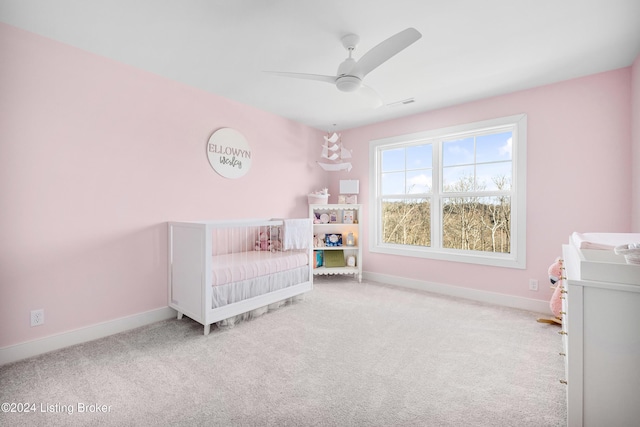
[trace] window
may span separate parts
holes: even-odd
[[[430,131],[370,141],[370,251],[375,252],[519,268],[525,268],[526,162],[526,115],[519,115]]]

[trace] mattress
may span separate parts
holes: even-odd
[[[212,256],[212,286],[216,287],[231,283],[244,281],[258,277],[272,275],[276,273],[292,270],[308,265],[309,261],[309,256],[307,252],[300,252],[288,251],[286,252],[254,251],[244,252]]]
[[[231,304],[262,295],[292,286],[309,281],[309,276],[310,272],[308,266],[301,266],[293,269],[277,272],[273,274],[266,275],[216,286],[212,287],[212,295],[211,308],[216,308]]]

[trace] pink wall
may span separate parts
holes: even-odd
[[[166,221],[177,220],[307,216],[306,193],[326,185],[328,177],[315,164],[321,132],[278,117],[52,41],[0,23],[0,207],[0,347],[18,343],[166,306],[167,302],[166,253]],[[253,167],[242,179],[230,180],[217,175],[207,162],[205,147],[209,136],[220,127],[232,127],[242,132],[251,145]],[[29,326],[30,310],[44,308],[46,324],[33,328]]]
[[[0,23],[0,212],[0,347],[11,345],[166,306],[166,220],[213,219],[307,215],[306,194],[331,182],[331,193],[336,195],[338,178],[361,179],[360,199],[368,211],[368,140],[521,113],[528,113],[528,193],[527,270],[505,269],[367,253],[365,236],[364,270],[548,301],[547,268],[572,231],[627,231],[631,229],[632,124],[638,165],[640,65],[619,70],[343,132],[343,138],[354,151],[354,169],[348,174],[325,175],[315,164],[320,132],[284,119],[34,35]],[[253,167],[249,174],[239,180],[227,180],[214,173],[205,157],[205,144],[212,132],[221,127],[232,127],[244,133],[252,148]],[[45,308],[45,326],[29,327],[29,311],[38,308]],[[540,279],[540,293],[528,292],[529,277]],[[631,99],[637,107],[631,120]]]
[[[573,231],[631,232],[631,90],[631,68],[618,70],[448,108],[343,132],[343,140],[351,148],[356,159],[352,173],[333,176],[329,193],[336,194],[338,179],[360,179],[360,199],[367,214],[368,208],[368,147],[371,140],[523,113],[528,114],[527,249],[527,270],[522,270],[377,254],[368,252],[368,241],[364,241],[363,267],[365,271],[548,301],[551,295],[547,272],[548,267],[561,252],[561,246]],[[541,285],[538,292],[528,291],[528,278],[537,278]],[[365,214],[364,228],[368,228],[368,218]]]
[[[633,207],[632,211],[633,225],[633,232],[640,232],[640,55],[638,55],[632,67],[632,116],[633,160],[632,177],[633,181],[632,190],[632,199]]]

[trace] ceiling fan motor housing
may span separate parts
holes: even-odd
[[[337,77],[348,75],[353,75],[353,73],[351,73],[352,69],[356,66],[357,62],[352,58],[350,57],[346,59],[339,65],[337,72]]]
[[[341,76],[336,79],[336,85],[339,90],[345,92],[352,92],[358,90],[362,85],[362,81],[358,77],[346,75],[347,76]]]

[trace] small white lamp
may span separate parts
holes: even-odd
[[[349,232],[347,236],[347,240],[346,245],[349,246],[353,246],[355,245],[355,241],[354,234],[351,232]]]

